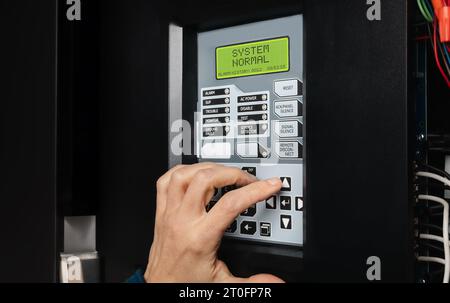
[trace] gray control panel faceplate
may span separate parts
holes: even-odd
[[[204,32],[198,34],[198,93],[197,148],[199,152],[199,161],[212,161],[249,170],[261,179],[277,176],[281,178],[285,187],[277,196],[261,202],[238,217],[227,232],[227,236],[267,242],[294,245],[303,245],[303,103],[303,20],[301,15],[297,15]],[[216,48],[225,46],[272,39],[279,37],[289,37],[289,71],[217,80],[216,75]],[[218,200],[227,190],[220,190],[218,196],[213,200]]]

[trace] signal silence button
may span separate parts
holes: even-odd
[[[275,133],[281,138],[294,137],[298,137],[302,130],[302,125],[297,121],[275,121]]]

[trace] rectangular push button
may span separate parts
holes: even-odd
[[[265,124],[251,124],[239,125],[238,128],[238,133],[240,136],[257,135],[265,134],[267,130],[268,126],[264,123]]]
[[[296,141],[291,141],[287,142],[276,142],[275,146],[276,152],[277,155],[281,158],[301,158],[302,156],[302,146]]]
[[[203,136],[206,137],[218,137],[225,136],[229,133],[230,129],[229,126],[214,126],[210,127],[204,127],[203,130]]]
[[[282,229],[292,229],[292,220],[291,216],[287,215],[281,215],[280,220],[281,225],[280,223]]]
[[[302,104],[297,100],[289,100],[285,101],[278,101],[274,102],[275,108],[275,114],[281,118],[290,117],[294,117],[301,116],[302,114]]]
[[[221,88],[219,89],[214,89],[204,90],[203,93],[203,97],[207,97],[223,95],[229,95],[230,93],[230,89],[228,88]]]
[[[267,108],[267,104],[258,104],[256,105],[248,105],[240,106],[238,107],[238,111],[239,113],[244,112],[253,112],[262,111],[266,111],[268,107]]]
[[[254,142],[249,142],[251,143],[239,143],[236,145],[237,149],[237,154],[242,157],[245,158],[258,158],[258,143]]]
[[[231,146],[229,142],[215,142],[211,143],[206,143],[202,146],[201,151],[201,157],[205,159],[229,159],[231,156]]]
[[[228,107],[223,107],[219,108],[211,108],[203,109],[203,114],[206,115],[224,114],[226,114],[230,113],[230,108]]]
[[[255,114],[253,115],[244,115],[238,116],[238,122],[243,122],[260,121],[267,121],[268,117],[267,114]]]
[[[240,96],[236,99],[238,99],[238,103],[251,102],[256,102],[267,101],[268,99],[268,95],[266,94],[257,94],[253,95]]]
[[[275,133],[281,138],[295,137],[299,137],[299,135],[301,132],[301,124],[297,121],[275,121]]]
[[[224,98],[208,99],[203,100],[203,104],[204,106],[219,105],[225,105],[230,103],[230,98],[228,97]]]
[[[252,221],[242,221],[240,225],[240,232],[241,234],[252,235],[256,233],[256,222]]]
[[[280,97],[284,97],[297,96],[302,95],[302,82],[297,79],[290,79],[286,80],[279,80],[274,82],[274,88],[275,94],[279,96]]]

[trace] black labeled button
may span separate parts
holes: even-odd
[[[276,209],[276,196],[273,196],[269,198],[266,200],[266,209]]]
[[[240,96],[238,97],[238,101],[239,103],[248,102],[252,102],[267,101],[268,99],[268,95],[266,94],[257,94],[255,95]]]
[[[229,95],[230,93],[230,89],[228,88],[221,88],[223,89],[218,89],[204,90],[203,93],[203,97],[217,96],[222,95]]]
[[[281,215],[280,220],[281,229],[292,229],[292,221],[291,216],[287,215]]]
[[[204,106],[219,105],[225,105],[230,103],[230,98],[228,97],[224,98],[209,99],[205,99],[203,100],[203,104]]]
[[[226,232],[229,233],[234,233],[236,231],[237,227],[237,222],[235,219],[232,224],[227,228]]]
[[[244,211],[244,212],[240,214],[243,216],[245,216],[250,217],[255,216],[256,212],[256,205],[254,205],[252,206]]]
[[[238,111],[239,113],[244,112],[251,112],[262,111],[266,111],[268,108],[267,104],[258,104],[256,105],[250,105],[238,106]]]
[[[243,170],[250,174],[254,176],[256,176],[256,167],[243,167],[242,170]]]
[[[228,123],[230,122],[230,118],[229,116],[226,116],[222,117],[216,117],[204,118],[203,120],[203,124],[221,124]]]
[[[261,222],[260,225],[260,234],[261,236],[270,237],[271,235],[271,223],[265,222]]]
[[[296,197],[295,200],[295,209],[298,211],[302,211],[303,209],[303,198],[301,197]]]
[[[222,107],[218,108],[209,108],[203,109],[203,115],[211,115],[222,114],[226,114],[230,113],[230,108],[228,107]]]
[[[228,126],[215,126],[211,127],[203,127],[203,136],[206,137],[216,137],[225,136],[229,133],[230,129],[230,127]]]
[[[257,229],[256,222],[252,221],[242,221],[240,225],[240,232],[241,234],[254,235],[256,232],[256,227]]]
[[[291,178],[289,177],[281,177],[280,180],[281,178],[282,186],[281,191],[291,191]]]
[[[268,119],[268,115],[266,114],[257,114],[253,115],[244,115],[238,116],[238,122],[242,122],[261,121],[265,121]]]
[[[238,134],[242,136],[253,135],[258,135],[266,133],[266,132],[268,128],[268,125],[265,123],[261,124],[251,124],[239,125],[238,128]]]
[[[289,196],[280,196],[280,209],[285,210],[291,210],[291,197]]]

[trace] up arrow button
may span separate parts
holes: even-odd
[[[289,177],[281,177],[280,180],[281,178],[282,186],[281,191],[291,191],[291,178]]]

